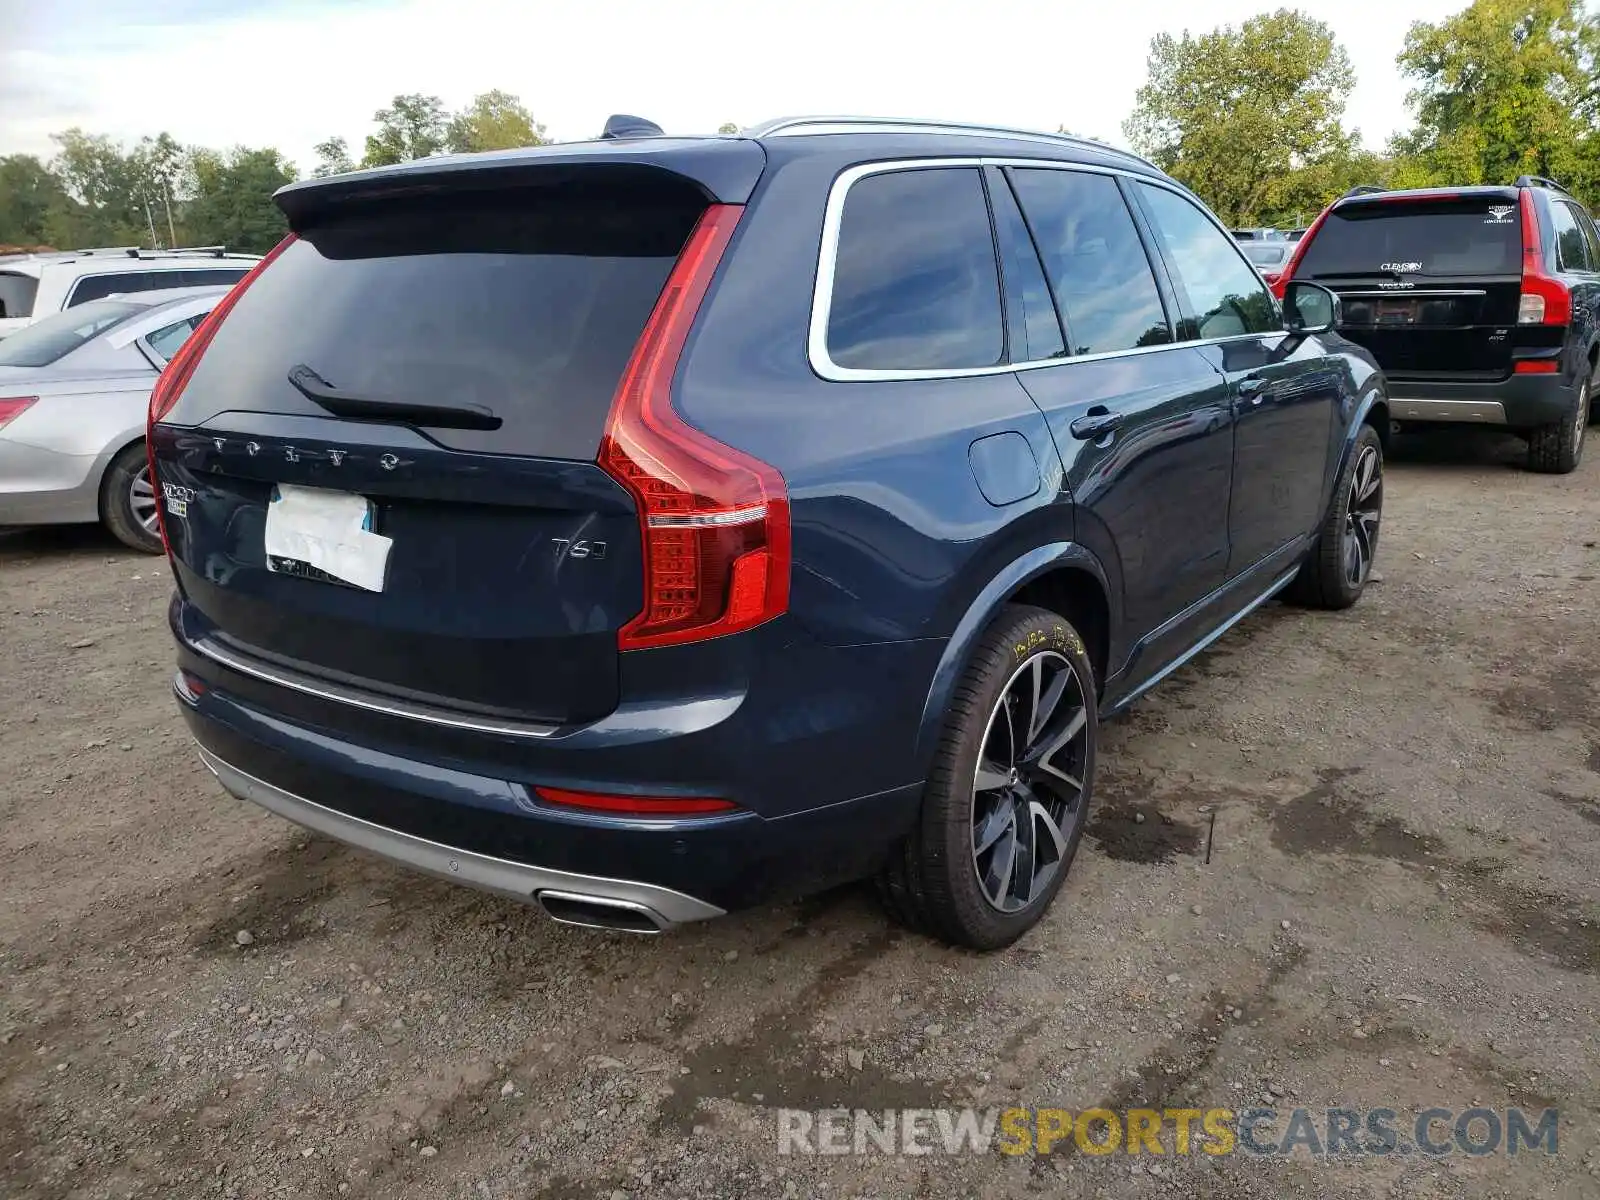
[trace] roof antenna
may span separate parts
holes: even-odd
[[[664,132],[662,128],[649,120],[636,116],[624,114],[614,114],[607,119],[600,138],[611,140],[636,137],[663,136]]]

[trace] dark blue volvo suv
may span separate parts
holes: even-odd
[[[1317,284],[1295,283],[1280,308],[1223,227],[1192,195],[1143,160],[1090,141],[988,128],[859,119],[789,119],[727,137],[669,138],[641,122],[616,121],[600,141],[412,163],[292,185],[276,196],[293,232],[196,332],[152,396],[149,444],[175,582],[176,693],[204,760],[228,791],[320,832],[440,876],[537,902],[560,920],[646,932],[873,874],[893,915],[938,937],[980,949],[1006,945],[1041,918],[1075,856],[1093,791],[1098,726],[1280,590],[1321,608],[1353,604],[1367,582],[1379,531],[1387,411],[1382,375],[1366,352],[1336,336],[1339,300]]]

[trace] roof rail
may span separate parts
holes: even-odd
[[[135,258],[155,258],[173,256],[193,256],[222,257],[226,252],[226,245],[210,245],[206,246],[160,248],[156,249],[132,248],[127,251],[128,255]]]
[[[128,254],[135,253],[141,248],[137,246],[115,246],[113,247],[103,247],[81,248],[68,251],[57,252],[64,255]]]
[[[1378,185],[1358,185],[1348,190],[1341,198],[1346,199],[1359,196],[1381,193],[1390,190]]]
[[[1078,146],[1131,159],[1158,170],[1149,160],[1131,151],[1089,138],[1060,133],[1047,133],[1004,126],[914,118],[879,118],[856,116],[805,116],[773,119],[740,131],[749,138],[814,135],[829,133],[908,133],[923,132],[1019,139]]]
[[[1517,177],[1513,182],[1512,186],[1517,188],[1539,186],[1560,192],[1566,195],[1571,195],[1570,191],[1558,182],[1550,178],[1538,175],[1525,174]]]

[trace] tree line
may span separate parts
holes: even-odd
[[[1583,0],[1475,0],[1453,17],[1411,26],[1395,66],[1410,83],[1411,125],[1374,153],[1343,120],[1356,79],[1348,55],[1326,24],[1286,8],[1200,34],[1158,35],[1150,44],[1147,78],[1123,131],[1133,146],[1197,192],[1231,225],[1304,225],[1331,200],[1358,183],[1400,188],[1510,182],[1520,173],[1553,176],[1587,201],[1600,201],[1600,19],[1588,16]],[[0,156],[0,251],[10,246],[177,245],[220,244],[262,253],[281,237],[285,226],[270,194],[299,174],[273,147],[186,148],[165,132],[130,146],[75,128],[54,136],[57,150],[47,161],[31,155]],[[376,113],[358,156],[344,138],[332,137],[316,146],[315,177],[444,153],[544,144],[548,133],[514,94],[490,89],[452,113],[436,95],[402,94]]]
[[[1287,8],[1200,35],[1158,35],[1149,46],[1148,77],[1123,128],[1131,144],[1206,200],[1232,226],[1303,226],[1330,201],[1360,183],[1395,188],[1509,183],[1524,173],[1554,178],[1591,204],[1600,198],[1600,21],[1587,14],[1583,0],[1477,0],[1438,23],[1413,22],[1395,63],[1411,86],[1407,101],[1414,122],[1377,153],[1362,148],[1358,131],[1344,127],[1344,110],[1356,81],[1348,56],[1327,25]]]
[[[226,150],[181,145],[167,132],[123,146],[108,136],[74,128],[52,136],[57,152],[46,161],[34,155],[0,156],[0,254],[9,249],[135,245],[156,247],[222,245],[241,251],[265,253],[286,233],[284,219],[271,198],[275,190],[299,177],[296,167],[276,148],[239,146]],[[449,112],[437,96],[402,94],[375,114],[359,160],[353,157],[345,139],[334,137],[317,145],[312,175],[324,176],[365,166],[387,165],[440,152],[467,152],[543,144],[547,133],[514,94],[490,89],[458,112]]]

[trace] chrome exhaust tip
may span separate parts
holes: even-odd
[[[649,935],[658,934],[671,927],[671,922],[649,907],[639,903],[598,896],[548,890],[536,893],[537,902],[553,920],[569,925]]]

